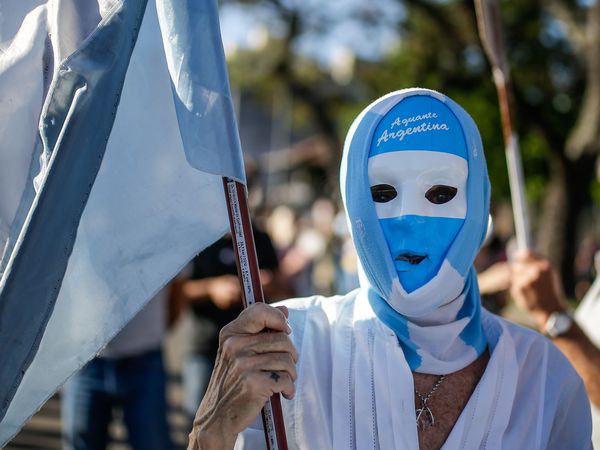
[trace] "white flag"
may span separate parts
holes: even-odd
[[[3,0],[0,6],[0,361],[0,446],[4,445],[59,386],[98,352],[188,260],[228,230],[222,175],[244,181],[242,158],[226,72],[215,0],[155,0],[97,0]]]

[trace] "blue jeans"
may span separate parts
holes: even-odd
[[[197,410],[200,404],[208,385],[214,364],[213,359],[199,354],[191,354],[186,357],[183,364],[182,378],[184,393],[183,408],[188,420],[188,425],[190,430]]]
[[[68,450],[105,450],[109,441],[108,427],[111,420],[113,407],[118,406],[122,408],[124,421],[128,434],[129,442],[134,450],[170,450],[171,445],[166,417],[167,407],[165,392],[166,380],[161,349],[135,356],[117,359],[95,358],[70,380],[65,385],[62,401],[62,413],[64,448]]]

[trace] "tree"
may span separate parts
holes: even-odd
[[[309,3],[286,0],[227,0],[228,4],[242,4],[246,7],[268,9],[279,30],[266,48],[250,57],[240,78],[253,78],[253,85],[268,91],[276,84],[293,98],[297,117],[303,117],[328,138],[332,152],[339,156],[343,136],[354,116],[372,99],[389,91],[408,86],[422,86],[440,90],[458,101],[474,116],[482,132],[495,199],[508,199],[508,185],[496,94],[477,33],[473,1],[467,0],[379,0],[336,14],[332,7],[315,7]],[[534,216],[539,249],[560,267],[569,294],[573,288],[573,263],[582,218],[591,203],[595,169],[600,151],[600,5],[571,0],[524,0],[517,2],[504,1],[501,5],[509,62],[511,66],[528,195]],[[344,21],[352,21],[356,30],[369,30],[372,36],[394,29],[397,43],[390,51],[375,58],[357,52],[352,79],[339,83],[318,56],[300,52],[301,43],[311,39],[320,42]],[[259,60],[261,71],[247,69]],[[333,168],[329,174],[331,179],[336,178],[337,172]]]
[[[569,295],[573,293],[574,281],[573,264],[582,217],[590,205],[594,173],[600,151],[600,8],[598,2],[590,6],[565,0],[531,1],[502,3],[507,42],[507,51],[516,92],[517,118],[519,124],[529,199],[536,215],[538,248],[559,266]],[[380,93],[388,91],[390,85],[423,85],[441,90],[457,100],[474,116],[482,132],[495,198],[509,197],[495,90],[492,86],[490,69],[484,59],[477,35],[473,3],[469,1],[452,1],[404,0],[407,10],[406,18],[400,25],[401,44],[385,63],[371,66],[358,75]]]
[[[552,0],[547,2],[548,12],[561,23],[564,30],[563,39],[571,51],[570,58],[570,66],[579,70],[574,76],[578,81],[572,84],[572,88],[578,88],[579,92],[570,91],[570,95],[579,106],[574,123],[565,136],[554,136],[552,124],[547,121],[539,124],[550,150],[551,176],[539,229],[540,243],[545,252],[561,267],[561,271],[568,288],[573,289],[573,262],[575,255],[574,242],[578,232],[577,227],[581,214],[591,201],[591,187],[600,150],[600,2],[596,1],[591,7],[582,7],[577,3],[564,1]],[[528,105],[521,100],[525,112]]]

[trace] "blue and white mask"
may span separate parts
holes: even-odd
[[[466,143],[458,120],[444,103],[432,97],[422,96],[412,96],[399,103],[388,112],[378,125],[371,146],[368,164],[368,173],[372,196],[376,204],[376,211],[402,287],[409,293],[424,285],[437,274],[450,246],[464,222],[467,208],[466,189],[468,172]]]
[[[486,344],[480,321],[480,301],[476,278],[472,263],[486,233],[489,201],[489,184],[480,136],[472,119],[461,107],[440,93],[423,89],[409,89],[392,93],[378,100],[365,109],[352,125],[345,143],[341,175],[343,196],[361,267],[361,288],[366,289],[372,306],[379,318],[396,332],[412,370],[429,373],[449,373],[464,367],[474,360],[484,351]]]

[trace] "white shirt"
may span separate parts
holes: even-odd
[[[149,351],[160,349],[166,333],[167,317],[167,307],[169,291],[169,284],[156,294],[148,303],[106,346],[99,354],[100,357],[109,358],[122,358],[136,356]]]
[[[600,349],[600,277],[597,277],[595,281],[586,294],[577,310],[575,315],[577,323],[595,345]],[[600,410],[593,404],[591,405],[593,428],[592,440],[595,448],[600,449]]]
[[[377,319],[362,291],[356,290],[344,296],[297,299],[283,302],[290,310],[290,323],[293,330],[292,339],[300,354],[295,398],[290,401],[282,400],[289,449],[418,449],[418,438],[415,420],[414,389],[412,374],[394,333]],[[447,449],[547,449],[574,450],[591,448],[591,425],[589,404],[582,381],[563,355],[543,336],[484,311],[482,321],[490,348],[490,359],[481,379],[442,448]],[[235,449],[264,449],[265,445],[261,421],[257,421],[239,436]]]

